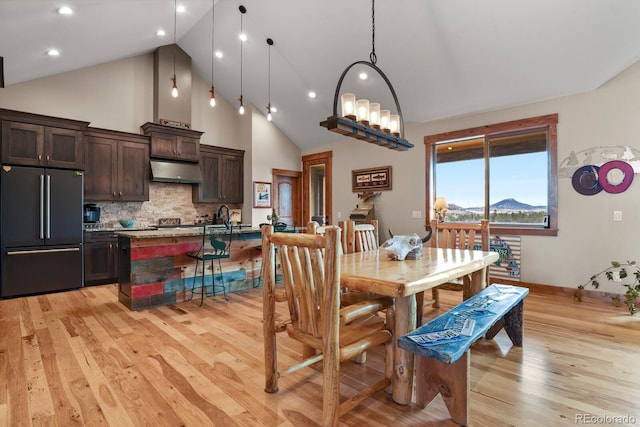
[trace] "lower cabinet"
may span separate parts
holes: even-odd
[[[118,241],[117,236],[112,232],[100,231],[84,232],[84,255],[85,277],[85,285],[94,285],[112,283],[118,282]]]

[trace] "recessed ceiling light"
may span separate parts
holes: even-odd
[[[361,72],[359,75],[359,77],[361,80],[365,80],[369,77],[368,76],[365,72]]]
[[[239,36],[239,37],[242,42],[246,42],[247,40],[247,35],[245,33],[241,33]]]
[[[219,59],[225,58],[224,57],[223,52],[218,50],[218,51],[215,52],[215,57]]]
[[[47,51],[47,55],[50,56],[59,56],[60,52],[56,49],[50,49]]]
[[[156,35],[161,37],[166,35],[166,32],[163,30],[161,29],[156,32]]]
[[[70,7],[66,6],[61,6],[57,11],[58,14],[65,15],[69,15],[73,14],[73,10]]]
[[[176,7],[176,11],[179,13],[184,13],[185,11],[186,10],[184,5],[179,5]]]
[[[315,99],[317,95],[315,91],[309,91],[308,94],[309,98],[314,99]]]

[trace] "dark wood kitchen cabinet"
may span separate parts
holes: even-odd
[[[149,122],[141,126],[142,132],[150,137],[150,157],[194,162],[198,162],[200,154],[200,138],[203,132],[187,129],[178,128]]]
[[[243,203],[244,180],[243,173],[244,151],[233,149],[213,146],[201,145],[200,150],[200,167],[203,178],[203,183],[192,186],[192,201],[195,203],[218,203],[239,204]]]
[[[0,109],[0,119],[2,119],[2,163],[6,164],[60,168],[67,169],[84,169],[83,146],[83,131],[88,126],[88,122],[84,122]]]
[[[89,128],[85,133],[85,186],[84,195],[85,201],[149,201],[149,145],[147,136],[108,130]]]
[[[111,283],[116,283],[118,280],[118,241],[117,236],[114,232],[100,231],[93,231],[89,232],[85,231],[84,236],[84,257],[85,279],[85,285],[93,285]]]

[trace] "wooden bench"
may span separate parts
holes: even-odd
[[[440,392],[453,421],[461,425],[467,425],[469,418],[470,380],[470,346],[482,336],[492,340],[500,330],[504,328],[513,344],[522,347],[523,335],[523,308],[524,298],[528,293],[528,289],[516,286],[493,284],[455,307],[406,335],[398,338],[398,347],[417,354],[415,383],[416,403],[424,409]],[[454,338],[424,345],[414,341],[424,334],[442,331],[452,326],[455,319],[460,323],[460,319],[471,318],[476,321],[472,332],[467,336],[459,335]],[[409,336],[418,336],[415,340]]]

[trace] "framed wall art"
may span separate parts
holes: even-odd
[[[352,192],[359,192],[365,190],[392,190],[392,170],[391,166],[383,166],[374,168],[355,170],[352,171]]]
[[[253,208],[272,208],[271,182],[263,182],[253,181]]]

